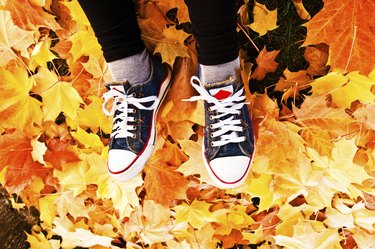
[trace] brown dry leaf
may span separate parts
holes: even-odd
[[[301,19],[306,20],[310,20],[311,18],[311,16],[305,8],[303,4],[303,1],[301,0],[293,0],[293,2],[297,10],[297,13]]]
[[[257,64],[257,66],[252,74],[252,78],[259,80],[263,80],[265,77],[267,73],[273,72],[277,69],[278,65],[278,63],[274,61],[278,55],[280,51],[281,50],[277,50],[268,52],[265,46],[259,54],[256,60]]]
[[[331,55],[331,64],[333,68],[340,68],[347,72],[358,70],[365,75],[369,74],[375,66],[375,56],[368,56],[375,53],[375,48],[373,45],[373,39],[375,36],[375,29],[372,27],[375,22],[375,4],[373,1],[365,0],[340,1],[330,0],[325,0],[323,9],[306,24],[307,30],[307,36],[303,46],[322,43],[329,44]]]
[[[330,66],[327,66],[329,54],[329,47],[325,44],[322,43],[314,46],[307,46],[305,50],[304,55],[305,59],[309,62],[309,67],[307,68],[307,72],[309,75],[316,76],[322,76],[327,74],[329,67]]]
[[[248,240],[244,240],[241,231],[239,231],[235,229],[233,229],[229,235],[223,236],[215,236],[218,238],[222,241],[224,249],[225,248],[232,248],[239,245],[246,245],[250,242]]]
[[[186,199],[186,191],[188,182],[179,172],[175,171],[173,167],[166,165],[163,150],[156,151],[148,162],[144,170],[145,175],[146,175],[144,179],[146,192],[146,199],[153,200],[165,206],[169,205],[171,200],[180,199]]]
[[[140,27],[142,33],[141,34],[143,40],[144,40],[145,44],[149,51],[153,51],[158,43],[162,41],[163,37],[163,30],[167,27],[165,26],[169,25],[173,23],[165,17],[160,9],[155,2],[151,1],[145,1],[138,4],[139,8],[138,9],[139,14],[138,19],[138,23]]]

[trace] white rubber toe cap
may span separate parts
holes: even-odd
[[[115,149],[111,149],[110,151],[109,149],[108,160],[108,169],[112,176],[117,179],[122,180],[124,181],[132,178],[136,176],[139,172],[135,173],[133,169],[133,165],[137,157],[138,156],[134,153],[130,151],[126,150]]]
[[[215,158],[210,163],[206,162],[208,167],[208,171],[212,179],[217,186],[224,189],[227,188],[233,188],[238,186],[244,182],[249,172],[251,160],[251,158],[244,156],[234,156],[230,157]]]

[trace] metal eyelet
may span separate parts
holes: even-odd
[[[209,127],[211,128],[209,129],[213,129],[213,125],[211,123]]]
[[[210,144],[212,148],[214,146],[214,142],[212,142]]]
[[[213,133],[211,133],[210,136],[212,138],[214,138]]]
[[[211,120],[213,120],[213,115],[210,115],[209,118]]]
[[[134,133],[132,137],[134,139],[138,138],[136,137],[138,136]]]

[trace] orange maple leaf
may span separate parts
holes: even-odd
[[[328,0],[324,0],[324,8],[306,24],[307,30],[307,36],[303,46],[314,44],[325,43],[329,45],[332,57],[331,62],[332,67],[337,67],[343,69],[347,72],[357,70],[366,75],[375,67],[375,57],[370,55],[375,54],[374,42],[375,32],[373,25],[375,22],[375,3],[370,0],[348,0],[342,1]]]
[[[23,29],[27,30],[31,30],[35,29],[39,27],[45,27],[53,29],[51,30],[56,30],[61,29],[60,25],[56,22],[55,17],[44,10],[42,6],[38,6],[34,5],[32,1],[26,0],[8,0],[6,3],[5,9],[11,12],[14,23]]]
[[[165,162],[166,159],[163,150],[156,151],[151,159],[147,164],[144,171],[146,175],[144,180],[145,184],[146,194],[146,199],[150,199],[155,201],[166,206],[168,205],[170,200],[179,199],[186,199],[186,192],[188,181],[178,172],[174,170],[174,167],[168,166]]]
[[[2,135],[0,138],[0,172],[4,167],[8,166],[5,178],[5,184],[9,186],[21,186],[30,181],[34,176],[38,176],[44,179],[51,173],[51,169],[45,168],[42,164],[38,162],[33,160],[32,155],[32,149],[31,140],[29,139],[20,132],[17,131],[10,134]]]
[[[278,50],[268,52],[265,46],[259,54],[256,60],[258,66],[257,67],[253,72],[251,77],[258,80],[262,80],[265,78],[266,74],[270,72],[274,72],[277,68],[278,64],[275,60],[278,55],[280,51]]]
[[[76,154],[72,151],[70,144],[70,141],[66,142],[56,138],[55,138],[48,140],[47,145],[48,149],[45,153],[44,158],[48,165],[57,169],[61,171],[62,169],[62,165],[66,163],[71,163],[79,161],[79,159]]]

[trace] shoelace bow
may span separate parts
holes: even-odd
[[[129,107],[130,104],[139,109],[146,110],[151,110],[155,109],[158,104],[159,100],[156,96],[150,96],[142,98],[136,98],[134,94],[127,95],[127,94],[116,89],[112,89],[107,92],[103,94],[104,101],[102,107],[104,113],[108,116],[113,116],[116,110],[120,111],[114,118],[113,122],[114,124],[113,131],[110,137],[120,137],[118,138],[134,137],[135,134],[131,133],[136,129],[135,125],[130,125],[129,122],[133,123],[136,121],[134,117],[128,115],[131,113],[135,113],[135,109]],[[106,106],[110,99],[115,99],[110,110]],[[148,107],[144,106],[143,103],[151,102],[153,101],[152,105]]]
[[[195,76],[191,78],[191,83],[192,85],[200,95],[198,96],[194,96],[184,101],[193,101],[204,100],[213,105],[209,107],[209,111],[213,112],[216,111],[218,115],[210,115],[210,119],[212,122],[209,129],[217,130],[211,133],[211,138],[220,138],[217,140],[212,142],[211,146],[215,147],[224,145],[230,143],[237,143],[245,141],[245,136],[239,136],[238,132],[244,131],[243,130],[240,119],[235,119],[235,114],[240,114],[240,110],[246,103],[243,101],[247,98],[243,94],[244,89],[243,88],[238,91],[231,96],[223,100],[219,100],[212,96],[210,94],[204,87],[202,83],[198,77]],[[220,118],[228,115],[228,118],[221,120]],[[196,80],[199,84],[194,83]]]

